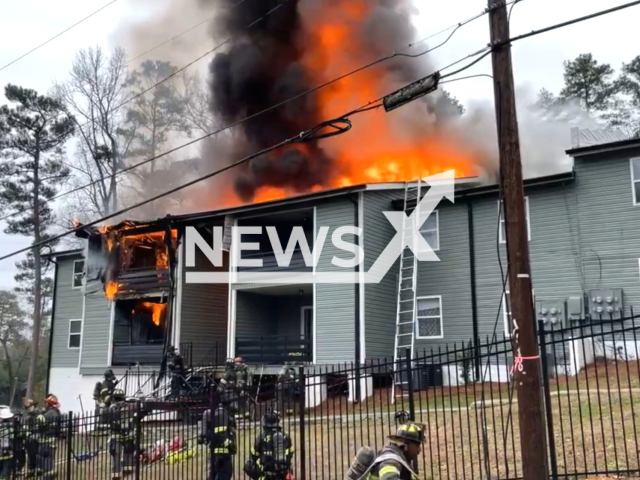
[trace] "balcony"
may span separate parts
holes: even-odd
[[[132,268],[122,273],[118,277],[118,290],[117,297],[122,298],[147,294],[150,292],[161,292],[169,289],[170,284],[169,269],[163,269],[158,270],[154,268],[145,267],[141,268]]]
[[[164,340],[159,340],[155,342],[140,343],[123,341],[119,342],[113,342],[112,359],[111,366],[126,366],[138,364],[143,365],[160,365],[163,357],[163,352]]]
[[[295,363],[311,363],[313,359],[312,340],[300,335],[286,336],[274,335],[276,336],[244,336],[236,337],[236,355],[242,357],[247,364],[281,365],[286,362]]]

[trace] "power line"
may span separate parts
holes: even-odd
[[[394,52],[391,54],[342,75],[265,109],[234,122],[170,150],[125,168],[117,171],[115,175],[120,175],[186,147],[210,137],[216,135],[278,108],[288,103],[299,99],[385,61],[400,56],[415,58],[422,56],[446,44],[458,29],[488,13],[488,8],[482,12],[461,22],[460,22],[409,45],[399,52],[403,52],[422,42],[455,28],[451,35],[442,43],[416,55],[403,54]],[[195,63],[207,55],[220,48],[232,39],[229,38],[212,50],[182,68],[138,95],[115,107],[111,112],[116,110],[125,104],[144,94]],[[102,181],[110,178],[110,176],[103,176],[89,183],[57,195],[44,203],[52,201],[88,188]],[[32,209],[31,206],[0,217],[1,221]],[[267,16],[282,5],[282,3],[264,16],[252,23],[248,28]],[[474,53],[460,60],[461,61],[474,55]],[[88,121],[81,126],[82,127],[92,122]],[[246,0],[241,0],[236,6]]]
[[[17,58],[0,68],[0,72],[15,63],[37,50],[54,40],[65,33],[92,17],[117,1],[118,0],[113,0],[100,8],[81,20],[59,33],[53,37]]]
[[[287,144],[297,141],[297,136],[244,158],[228,166],[182,185],[164,193],[143,201],[135,205],[101,218],[84,226],[92,226],[173,193],[230,169],[239,164],[244,163],[258,156]],[[548,27],[499,42],[492,47],[488,46],[469,56],[476,55],[484,52],[488,47],[490,51],[497,46],[533,36],[570,25],[640,4],[640,0],[637,0],[626,4]],[[37,248],[68,235],[79,231],[83,227],[79,227],[30,246],[0,257],[1,261],[27,251]],[[338,120],[343,120],[348,116],[381,107],[382,104],[375,105],[382,100],[384,96],[334,120],[320,124],[325,126]],[[145,161],[138,164],[147,163],[161,157],[197,142],[215,134],[211,133]],[[487,52],[478,59],[456,71],[440,78],[444,78],[461,72],[469,68],[485,57]],[[308,135],[320,127],[317,126],[299,136]],[[262,111],[234,124],[240,123],[263,113]],[[304,93],[287,101],[281,102],[278,106],[300,97]],[[459,60],[440,70],[449,68],[463,60]],[[267,112],[277,106],[266,109]],[[435,71],[432,75],[439,73]]]
[[[496,44],[495,47],[498,47],[507,43],[513,42],[533,36],[575,24],[601,16],[619,11],[633,6],[640,5],[640,0],[636,0],[634,1],[588,15],[550,26],[539,30],[535,30],[529,33],[510,38]]]
[[[228,125],[208,134],[202,136],[172,149],[116,172],[116,176],[165,156],[243,123],[298,99],[383,61],[400,55],[395,53],[379,60],[366,65],[302,93]],[[494,48],[508,42],[512,42],[564,27],[640,4],[640,0],[637,0],[623,5],[578,18],[508,39],[495,45]],[[492,47],[487,46],[439,70],[444,70],[470,57],[485,53],[481,57],[461,68],[441,77],[443,79],[454,75],[470,68],[491,53]],[[109,178],[107,175],[85,185],[56,196],[43,204],[87,188]],[[28,208],[0,217],[1,221],[33,208]],[[416,55],[410,56],[414,58],[420,56],[445,44],[446,40],[443,44]],[[381,101],[383,97],[368,104],[364,108],[370,109],[372,104]],[[279,4],[271,13],[283,4]],[[360,109],[351,113],[359,113]],[[480,18],[476,16],[471,19]],[[2,257],[1,260],[9,257]],[[446,31],[454,27],[449,27]],[[372,108],[378,108],[380,105]]]
[[[137,99],[174,77],[199,61],[223,47],[234,38],[230,37],[225,40],[213,48],[177,70],[141,92],[126,100],[106,113],[109,114],[114,112],[123,106]],[[285,0],[251,23],[245,28],[248,29],[260,22],[289,2],[291,0]],[[81,128],[91,123],[96,123],[91,120],[89,120],[79,127]],[[239,5],[246,0],[242,0],[233,6]]]
[[[484,77],[493,78],[493,76],[488,74],[478,74],[474,75],[471,75],[457,78],[440,82],[440,84],[444,84],[458,81],[477,77]]]
[[[115,212],[57,235],[52,236],[42,241],[0,257],[0,261],[4,260],[24,252],[45,246],[66,236],[96,225],[167,196],[194,185],[202,181],[215,176],[253,159],[289,144],[304,143],[314,139],[323,138],[346,132],[351,128],[351,123],[348,117],[356,114],[361,113],[381,107],[381,105],[373,105],[382,99],[378,99],[363,106],[334,119],[323,122],[308,130],[298,135],[256,152],[226,166],[157,195]],[[327,127],[338,129],[335,125],[342,122],[348,126],[338,133],[332,132],[314,137],[314,134]]]

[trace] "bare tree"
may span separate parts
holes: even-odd
[[[19,377],[22,365],[29,351],[28,343],[22,333],[27,329],[26,314],[21,308],[17,295],[12,292],[4,290],[0,290],[0,346],[2,350],[0,357],[4,357],[3,370],[8,382],[8,389],[9,405],[12,405],[19,381]]]
[[[84,199],[90,202],[95,214],[104,215],[117,210],[119,201],[117,176],[133,140],[126,137],[121,129],[124,118],[124,108],[119,108],[126,100],[126,91],[127,65],[125,51],[118,47],[111,56],[105,55],[100,47],[78,51],[73,61],[69,81],[55,85],[55,91],[67,110],[76,120],[76,130],[80,145],[80,165],[75,168],[77,177],[84,183],[96,183],[86,190]]]
[[[214,123],[214,119],[210,111],[209,97],[199,74],[188,74],[186,71],[181,73],[180,84],[175,86],[176,94],[181,98],[184,105],[184,118],[192,130],[202,132],[202,134],[211,134],[217,126]]]

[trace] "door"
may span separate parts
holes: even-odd
[[[309,349],[308,353],[312,358],[313,336],[313,306],[306,306],[301,308],[301,335],[305,342],[305,346]]]

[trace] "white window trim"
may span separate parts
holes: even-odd
[[[629,159],[630,167],[630,172],[632,192],[632,197],[633,205],[636,206],[640,206],[640,202],[637,201],[635,193],[635,184],[640,182],[640,178],[636,179],[635,179],[633,167],[633,161],[636,160],[640,160],[640,157],[634,157]]]
[[[502,308],[504,327],[505,337],[510,338],[512,334],[512,327],[509,323],[509,319],[507,314],[507,310],[506,305],[507,297],[510,293],[509,289],[506,289],[502,296]],[[536,290],[532,289],[532,296],[534,311],[535,309],[535,291]]]
[[[425,224],[427,219],[428,218],[435,214],[436,220],[436,226],[435,231],[437,240],[437,248],[432,248],[434,247],[430,245],[432,251],[436,252],[440,250],[440,246],[439,225],[439,211],[437,210],[433,210],[433,211],[429,217],[425,218]],[[423,230],[424,224],[418,229],[418,230],[420,234],[429,232],[433,232],[434,230],[428,229],[430,230]],[[423,250],[418,250],[421,251]]]
[[[84,323],[82,319],[70,319],[69,321],[67,341],[67,349],[72,350],[80,350],[82,343],[82,342]],[[70,339],[73,334],[75,336],[79,335],[80,337],[80,345],[77,347],[71,347],[70,344]],[[71,333],[71,328],[72,322],[80,322],[81,327],[80,332],[81,333]]]
[[[440,339],[444,338],[443,318],[442,297],[441,295],[434,295],[432,296],[425,296],[417,297],[415,306],[416,310],[416,338],[421,340],[426,339]],[[418,309],[418,304],[419,300],[428,300],[431,299],[438,299],[439,303],[440,317],[440,326],[441,336],[420,336],[419,322],[420,318],[438,318],[434,316],[424,316],[420,317],[417,315]]]
[[[503,229],[502,225],[505,224],[505,234],[506,232],[506,220],[502,217],[501,200],[498,200],[498,209],[500,221],[499,236],[499,244],[506,244],[506,234],[503,238]],[[531,241],[531,231],[530,218],[529,197],[525,195],[525,213],[527,225],[527,233],[528,241]]]
[[[83,288],[85,281],[85,274],[86,264],[84,264],[85,260],[81,260],[77,260],[73,261],[72,272],[72,281],[71,288],[74,289],[79,289]],[[82,276],[82,281],[80,286],[76,286],[75,283],[75,279],[77,274],[75,270],[75,265],[79,262],[83,262],[83,269],[81,274]]]

